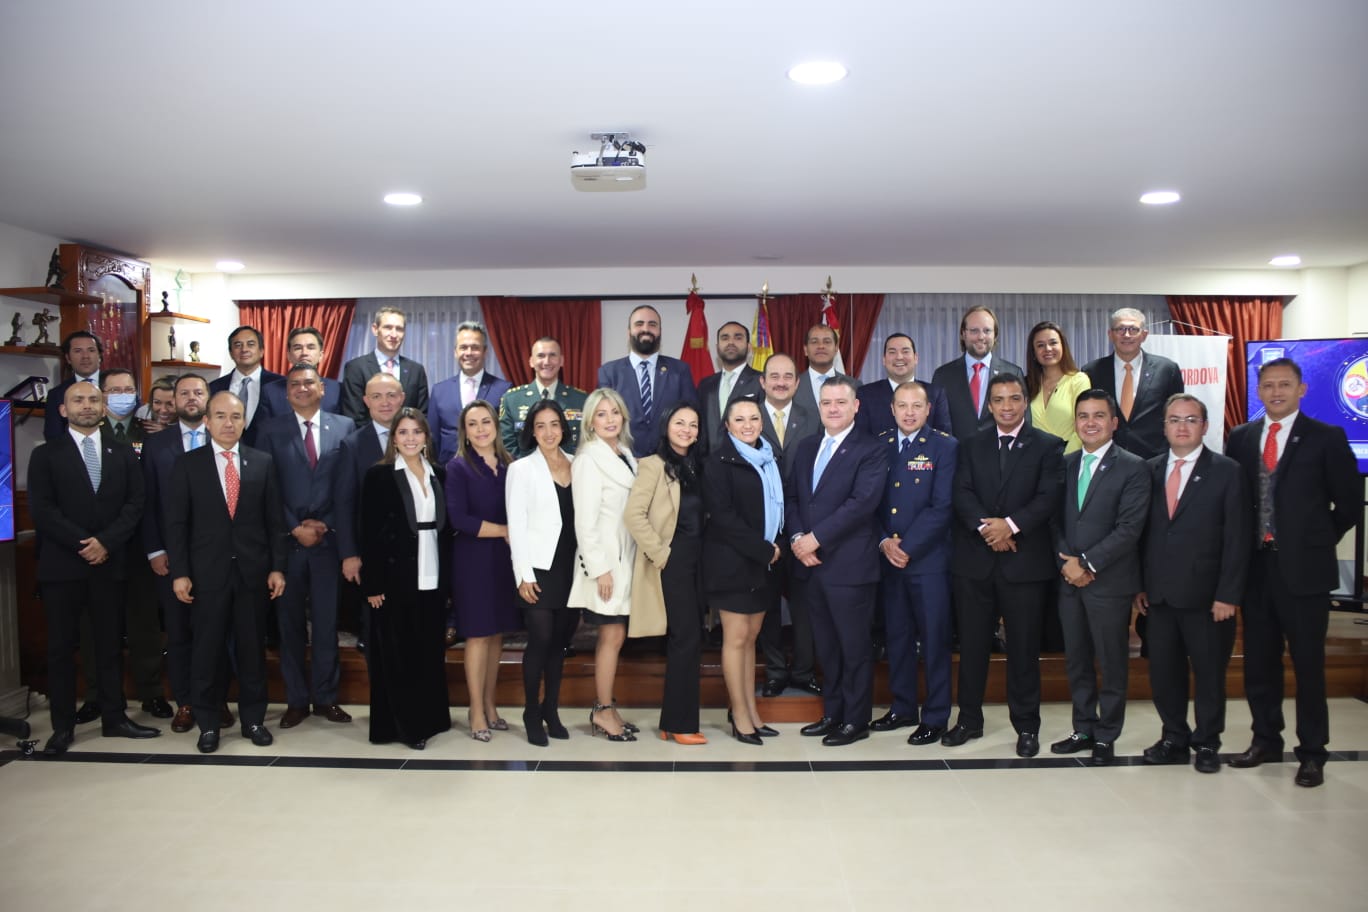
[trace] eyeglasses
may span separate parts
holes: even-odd
[[[1124,337],[1137,336],[1146,331],[1141,327],[1128,325],[1120,326],[1112,327],[1111,332]]]
[[[1203,419],[1199,416],[1171,416],[1165,419],[1165,423],[1171,427],[1176,427],[1183,425],[1195,426],[1203,423]]]

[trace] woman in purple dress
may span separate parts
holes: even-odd
[[[470,703],[468,719],[473,739],[484,742],[491,740],[491,730],[507,731],[508,723],[499,717],[494,700],[504,634],[520,629],[517,591],[507,537],[507,513],[504,494],[506,469],[512,459],[500,439],[494,407],[480,399],[463,408],[458,427],[457,453],[446,466],[446,500],[448,521],[457,534],[452,547],[452,592],[458,629],[465,639],[464,668]]]

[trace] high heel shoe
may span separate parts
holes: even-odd
[[[780,734],[778,731],[767,725],[761,725],[756,728],[757,734],[764,738],[776,737]]]
[[[622,719],[622,723],[624,730],[634,735],[640,733],[640,728],[634,724]],[[613,709],[616,713],[618,705],[614,699],[609,708]]]
[[[702,745],[707,743],[706,737],[700,732],[689,733],[669,732],[662,729],[659,733],[660,740],[667,741],[673,740],[676,743],[682,745]]]
[[[612,709],[612,705],[595,704],[590,713],[591,735],[595,736],[601,733],[606,736],[607,740],[616,742],[635,741],[635,735],[624,727],[623,731],[616,733],[612,733],[596,722],[594,717],[596,713],[605,712]]]
[[[744,733],[739,731],[733,723],[731,733],[734,738],[742,743],[751,745],[760,746],[764,743],[760,735],[756,732]]]
[[[569,738],[569,731],[560,720],[557,709],[548,707],[544,702],[539,709],[549,737],[560,740],[565,740]]]
[[[485,743],[491,742],[492,734],[488,728],[480,729],[475,729],[473,723],[473,711],[468,711],[468,723],[471,729],[470,733],[471,739]]]
[[[488,723],[491,730],[500,731],[509,731],[509,726],[507,721],[497,715]]]
[[[549,745],[546,731],[544,727],[539,707],[527,707],[523,713],[523,722],[525,727],[527,740],[531,745],[544,747]]]

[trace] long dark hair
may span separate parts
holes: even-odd
[[[483,465],[483,461],[476,453],[473,445],[466,436],[466,418],[473,410],[484,410],[492,417],[496,430],[494,444],[496,460],[505,466],[513,460],[504,445],[501,436],[497,433],[498,417],[498,409],[486,401],[477,399],[471,402],[462,409],[459,419],[456,458],[463,458],[470,467],[474,468],[478,465]]]
[[[524,453],[531,453],[537,451],[539,447],[534,431],[535,419],[540,412],[549,410],[554,412],[561,430],[561,441],[560,446],[563,450],[569,442],[570,435],[567,420],[563,409],[556,401],[549,399],[539,399],[529,408],[524,420],[524,424],[519,433],[518,443],[520,451]]]
[[[683,455],[676,452],[669,442],[669,426],[674,416],[685,409],[693,411],[701,423],[701,415],[698,408],[687,402],[680,402],[668,409],[662,418],[660,439],[655,454],[662,459],[667,477],[678,482],[683,490],[693,491],[699,485],[700,461],[698,453],[698,438],[691,444]]]
[[[422,454],[424,459],[431,465],[435,465],[431,434],[429,425],[423,412],[411,407],[404,407],[397,412],[391,422],[385,451],[380,462],[384,464],[394,464],[397,458],[397,431],[400,423],[407,418],[416,422],[422,430],[426,441]]]
[[[1044,369],[1034,352],[1034,344],[1037,334],[1046,331],[1053,331],[1058,335],[1061,345],[1061,355],[1060,366],[1064,376],[1068,376],[1078,372],[1078,368],[1074,360],[1064,331],[1058,324],[1050,321],[1043,321],[1034,325],[1028,334],[1027,371],[1027,399],[1033,399],[1040,392],[1044,382]]]

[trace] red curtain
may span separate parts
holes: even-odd
[[[238,301],[241,325],[255,326],[262,334],[264,345],[263,366],[268,370],[284,374],[290,366],[286,349],[288,334],[294,328],[312,326],[320,331],[324,339],[324,358],[319,370],[324,377],[340,378],[347,339],[356,306],[356,299],[342,299],[270,300]]]
[[[533,342],[544,335],[559,340],[564,358],[562,377],[566,383],[586,391],[595,388],[601,357],[601,309],[599,300],[550,300],[509,297],[481,296],[479,300],[492,347],[506,378],[515,385],[529,383],[533,375],[528,363]]]
[[[773,295],[769,304],[770,324],[774,350],[794,356],[799,372],[808,368],[803,350],[807,329],[821,321],[822,298],[820,294]],[[840,349],[847,374],[858,377],[871,343],[873,332],[884,303],[884,294],[837,294],[835,306],[841,324]]]
[[[1281,338],[1284,299],[1243,297],[1214,299],[1180,296],[1168,296],[1167,303],[1178,334],[1203,335],[1200,327],[1232,336],[1228,356],[1227,386],[1224,418],[1227,431],[1245,421],[1246,412],[1247,380],[1244,354],[1246,341]]]

